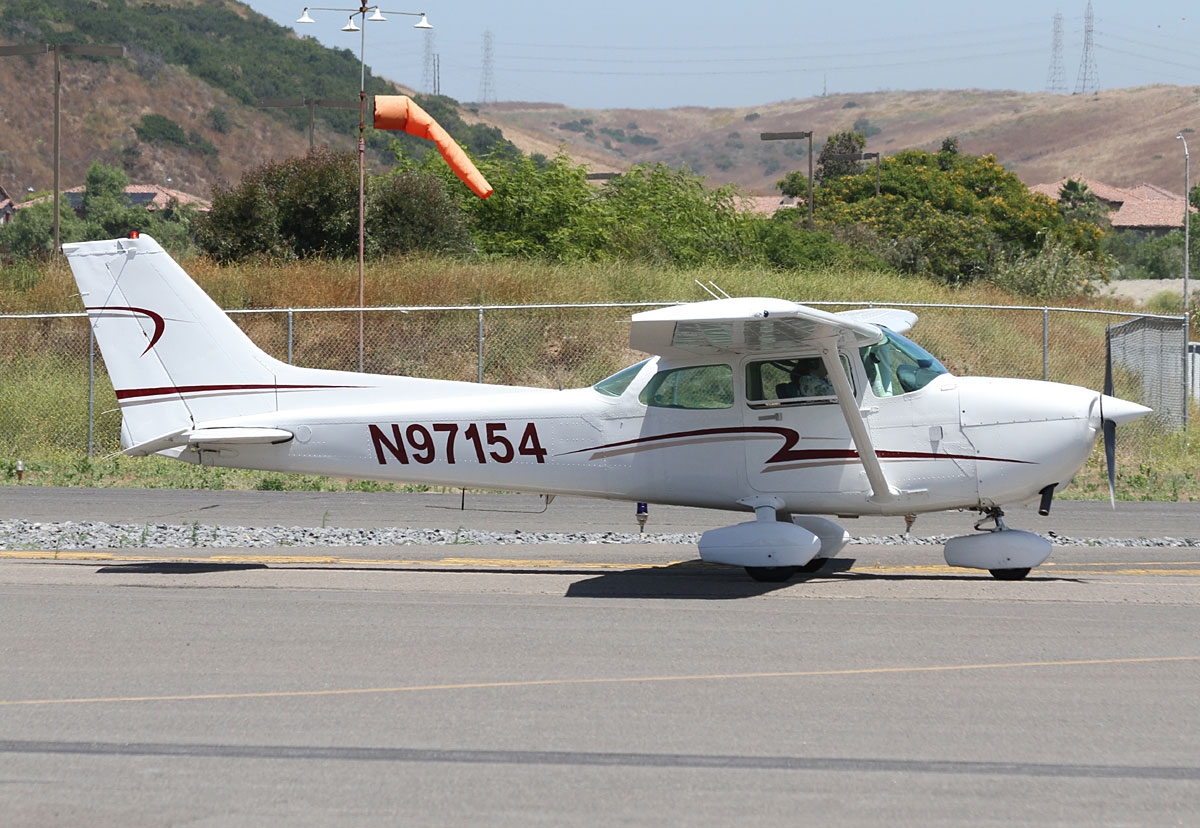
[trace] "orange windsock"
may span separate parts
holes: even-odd
[[[378,129],[402,131],[415,136],[433,141],[452,170],[479,198],[484,199],[493,193],[493,188],[463,150],[434,119],[407,96],[377,95],[374,99],[375,103],[374,126]]]

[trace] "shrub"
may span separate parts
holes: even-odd
[[[366,227],[368,252],[374,255],[406,253],[418,250],[441,253],[464,253],[471,249],[471,240],[465,216],[438,177],[407,168],[373,180],[369,195]]]
[[[146,143],[155,143],[183,147],[187,147],[189,143],[187,135],[181,126],[173,120],[165,116],[151,113],[142,116],[138,124],[133,125],[138,139]]]

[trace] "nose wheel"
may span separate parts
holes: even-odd
[[[988,571],[995,579],[1003,581],[1016,581],[1024,579],[1030,572],[1032,568],[1009,568],[1005,569],[992,569]]]
[[[952,566],[987,570],[996,580],[1015,581],[1025,579],[1032,569],[1045,561],[1051,553],[1051,544],[1047,539],[1027,531],[1010,529],[1004,524],[1003,511],[994,505],[985,511],[974,527],[977,534],[952,538],[947,541],[944,551],[946,562]]]

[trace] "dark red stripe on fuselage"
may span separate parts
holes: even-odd
[[[661,448],[663,442],[718,436],[726,436],[732,439],[765,435],[774,435],[783,438],[784,444],[776,453],[766,460],[766,464],[820,460],[858,460],[860,456],[856,449],[801,449],[797,447],[802,436],[792,428],[761,426],[740,426],[742,427],[701,429],[689,431],[674,432],[601,445],[574,451],[568,454],[625,449],[634,451]],[[913,452],[886,450],[877,450],[876,455],[882,460],[967,460],[1027,464],[1033,461],[1004,458],[930,452]]]
[[[229,385],[205,385],[171,386],[116,390],[117,400],[123,400],[166,395],[182,395],[217,392],[226,392],[235,393],[261,391],[308,390],[331,390],[357,388],[363,386],[340,386],[272,384],[234,384]]]

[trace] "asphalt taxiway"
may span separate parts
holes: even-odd
[[[757,584],[736,570],[698,564],[693,546],[660,544],[523,545],[238,549],[9,550],[0,556],[0,812],[8,824],[383,825],[722,825],[737,824],[942,825],[1188,825],[1200,800],[1200,548],[1062,547],[1023,583],[945,567],[937,546],[851,545],[821,573],[784,584]],[[537,498],[472,495],[435,496],[22,489],[0,489],[0,519],[294,525],[474,527],[536,531],[637,531],[629,505],[558,500],[541,515]],[[1011,524],[1079,539],[1200,536],[1200,508],[1182,504],[1062,504],[1046,519],[1014,511]],[[730,522],[726,514],[652,507],[649,530],[694,531]],[[969,532],[970,515],[922,516],[913,532]],[[845,524],[856,535],[898,534],[903,522],[860,519]]]

